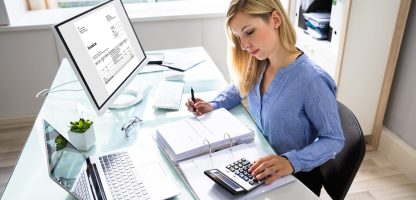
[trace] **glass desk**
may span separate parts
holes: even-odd
[[[137,149],[137,157],[144,159],[155,156],[162,162],[174,178],[181,193],[173,199],[196,199],[179,174],[159,149],[152,136],[155,132],[155,127],[160,124],[189,117],[193,115],[186,110],[184,103],[190,96],[190,87],[194,89],[196,96],[208,100],[214,98],[227,84],[221,73],[207,53],[202,47],[191,48],[168,50],[160,52],[169,52],[188,53],[192,56],[204,57],[205,61],[186,71],[183,81],[185,85],[180,110],[176,111],[159,110],[153,108],[154,94],[159,81],[164,79],[163,72],[157,72],[138,74],[128,87],[142,92],[145,98],[137,105],[129,108],[113,110],[109,110],[100,117],[95,114],[83,91],[65,91],[48,94],[41,109],[3,194],[2,199],[6,200],[13,199],[74,199],[68,193],[49,178],[46,159],[46,150],[43,143],[42,120],[45,119],[63,135],[67,133],[69,122],[82,117],[94,120],[96,139],[96,145],[86,154],[90,155],[102,153],[121,148],[129,147]],[[319,199],[309,189],[297,180],[279,188],[264,194],[256,199]],[[76,80],[76,77],[67,60],[64,59],[52,84],[51,88],[67,82],[72,82],[59,87],[59,89],[77,90],[82,88]],[[230,111],[256,132],[255,142],[262,146],[269,153],[274,153],[270,146],[261,134],[242,105],[238,105]],[[140,127],[135,129],[127,139],[121,130],[122,126],[134,116],[140,117],[143,121]]]

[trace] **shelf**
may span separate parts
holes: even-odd
[[[336,64],[338,53],[338,48],[329,41],[327,40],[319,40],[315,39],[311,36],[304,32],[304,30],[298,27],[295,27],[296,32],[297,36],[297,47],[301,49],[307,55],[317,64],[323,69],[329,73],[335,81],[336,68]]]

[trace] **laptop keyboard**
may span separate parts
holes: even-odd
[[[127,152],[120,152],[118,153],[102,156],[99,159],[111,192],[114,199],[132,199],[145,200],[149,199],[148,194],[141,180],[137,180],[135,175],[133,163],[129,156]]]
[[[178,82],[167,81],[163,81],[159,83],[154,99],[155,99],[154,107],[159,108],[166,109],[179,110],[184,86],[184,83]]]
[[[85,172],[83,172],[83,173],[80,177],[75,188],[74,193],[80,198],[78,199],[85,200],[89,200],[90,198],[90,196],[88,190],[88,184],[86,178]]]

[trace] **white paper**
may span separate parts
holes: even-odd
[[[156,129],[157,131],[157,141],[165,146],[168,154],[174,156],[174,162],[178,161],[197,155],[204,153],[208,153],[210,149],[213,151],[229,147],[232,144],[238,144],[253,141],[254,139],[254,132],[251,130],[228,111],[226,109],[220,108],[197,118],[193,117],[178,121],[158,126]]]
[[[166,53],[163,61],[163,65],[184,71],[190,68],[195,66],[204,61],[204,59],[195,55],[194,55],[191,53],[187,54],[179,53]]]

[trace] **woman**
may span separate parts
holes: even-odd
[[[190,98],[186,104],[188,110],[199,116],[203,114],[222,107],[229,109],[239,104],[243,98],[248,97],[250,113],[264,136],[273,148],[277,154],[270,155],[256,160],[250,169],[253,176],[259,180],[264,179],[267,185],[282,176],[293,174],[316,194],[319,196],[322,185],[322,181],[319,166],[336,155],[343,148],[344,142],[335,95],[336,86],[331,77],[314,63],[301,51],[295,47],[296,39],[295,31],[279,0],[232,0],[227,15],[227,33],[233,44],[231,51],[232,61],[237,80],[235,84],[231,84],[212,101],[208,102],[198,98],[193,102]]]

